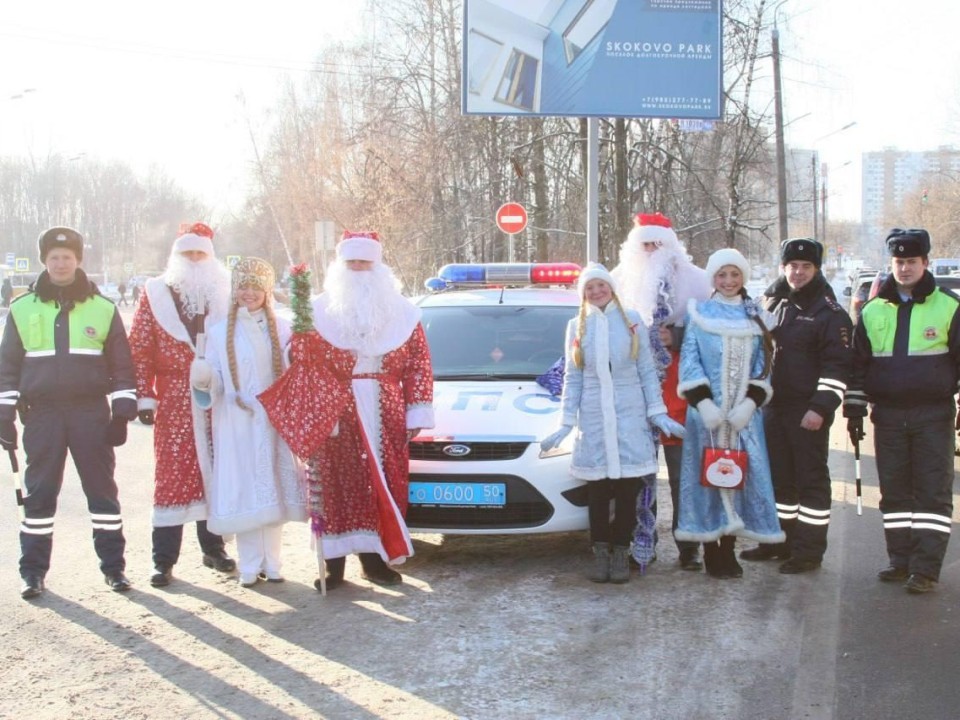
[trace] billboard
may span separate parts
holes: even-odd
[[[465,114],[681,118],[718,119],[722,110],[722,41],[721,0],[464,0],[462,109]]]

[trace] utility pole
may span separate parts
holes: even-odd
[[[813,230],[812,235],[815,240],[819,238],[819,195],[818,186],[817,163],[817,152],[814,150],[811,155],[812,188],[813,206]]]
[[[776,157],[777,175],[777,195],[780,239],[782,243],[788,236],[788,219],[784,133],[780,62],[779,33],[775,20],[771,33],[774,81]]]
[[[820,164],[821,186],[820,192],[821,198],[821,240],[826,246],[827,238],[827,207],[828,185],[828,167],[826,161]]]

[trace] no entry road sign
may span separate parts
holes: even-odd
[[[499,229],[505,233],[513,235],[520,232],[527,226],[527,213],[524,207],[518,203],[504,203],[496,212],[496,222]]]

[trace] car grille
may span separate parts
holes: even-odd
[[[484,529],[488,530],[534,527],[541,525],[549,520],[554,511],[549,502],[524,479],[511,475],[478,475],[458,476],[411,473],[410,482],[505,483],[507,503],[500,507],[473,507],[409,505],[405,521],[411,529],[419,528]]]
[[[530,442],[451,442],[410,442],[410,459],[425,461],[465,461],[513,460],[521,457],[527,448]],[[469,448],[470,452],[461,456],[444,454],[443,449],[454,445]]]

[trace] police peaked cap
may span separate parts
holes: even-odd
[[[43,264],[49,251],[56,248],[66,248],[72,251],[76,256],[78,261],[82,261],[84,241],[80,233],[73,229],[66,227],[53,227],[41,234],[38,240],[39,254],[40,260]]]
[[[823,245],[817,240],[810,238],[792,238],[784,241],[781,246],[781,264],[785,265],[792,261],[801,261],[810,262],[818,268],[822,266],[823,252]]]
[[[929,255],[931,247],[929,234],[925,229],[917,228],[903,229],[895,228],[890,231],[886,239],[887,250],[891,256],[903,258],[916,257],[924,257]]]

